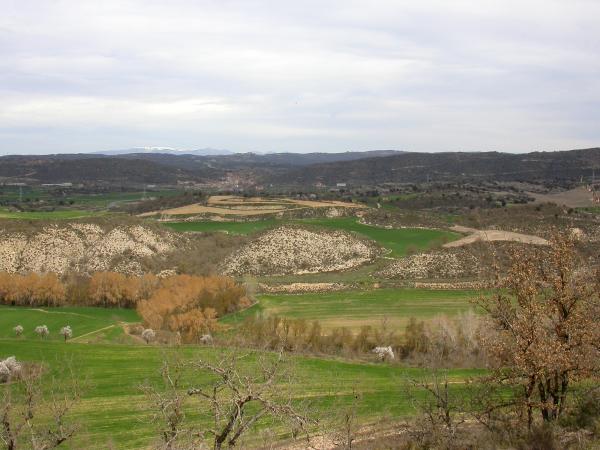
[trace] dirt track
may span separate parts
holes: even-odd
[[[469,235],[461,239],[444,244],[444,247],[448,248],[464,246],[479,241],[511,241],[529,244],[540,245],[549,245],[547,240],[537,236],[498,230],[480,230],[456,225],[451,228],[454,231],[465,233],[469,233]]]

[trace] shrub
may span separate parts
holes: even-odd
[[[156,336],[156,333],[151,329],[145,329],[142,333],[142,337],[147,344],[154,340]]]
[[[22,369],[22,365],[18,362],[14,356],[12,356],[0,361],[0,383],[4,383],[9,381],[20,374]]]

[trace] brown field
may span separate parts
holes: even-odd
[[[326,201],[304,200],[299,200],[287,198],[275,199],[267,199],[259,197],[253,197],[247,198],[236,196],[211,196],[208,201],[208,204],[215,205],[222,204],[230,205],[261,204],[270,203],[282,206],[289,205],[296,205],[315,208],[324,207],[340,207],[351,208],[362,207],[362,205],[338,201]]]
[[[562,192],[553,194],[543,194],[528,192],[531,197],[535,198],[536,203],[543,203],[550,202],[571,207],[584,207],[599,206],[592,201],[592,193],[588,191],[585,187],[579,187],[577,188]]]
[[[200,204],[192,204],[181,207],[157,211],[148,212],[138,215],[141,217],[146,217],[158,215],[179,215],[202,214],[206,213],[210,214],[229,215],[237,215],[246,216],[261,215],[282,212],[287,210],[285,209],[269,209],[271,208],[249,210],[245,209],[223,208],[207,206]]]
[[[247,198],[236,196],[211,196],[208,200],[208,206],[200,204],[192,204],[180,207],[157,211],[153,211],[140,214],[140,217],[148,217],[158,215],[179,215],[204,214],[252,216],[276,213],[307,208],[324,208],[328,207],[341,208],[359,208],[364,206],[355,204],[337,201],[325,201],[299,200],[286,198],[276,199],[265,199],[258,197],[253,197]]]
[[[451,230],[463,233],[469,233],[468,235],[461,239],[444,244],[443,246],[447,248],[464,246],[479,241],[511,241],[529,244],[542,245],[549,245],[547,240],[537,236],[498,230],[479,230],[467,227],[457,225],[450,228],[453,229]]]

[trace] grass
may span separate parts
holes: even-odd
[[[221,322],[232,325],[251,315],[262,313],[307,320],[318,320],[325,330],[341,326],[346,326],[355,330],[364,325],[378,326],[385,318],[389,326],[402,329],[412,317],[421,320],[428,320],[439,315],[454,316],[474,308],[471,300],[477,296],[477,292],[470,290],[432,290],[404,288],[400,289],[382,289],[359,291],[349,291],[322,293],[292,294],[264,294],[258,296],[258,304],[242,312],[224,317]]]
[[[73,219],[98,216],[106,214],[106,211],[76,210],[72,210],[67,210],[43,211],[21,212],[13,212],[5,210],[0,210],[0,218],[3,219],[32,220],[56,220]]]
[[[72,193],[69,189],[43,188],[36,188],[27,186],[22,188],[22,194],[17,187],[5,187],[0,190],[0,202],[11,202],[18,203],[21,197],[24,201],[19,204],[24,209],[33,209],[29,211],[11,211],[6,208],[0,208],[0,218],[28,220],[45,220],[74,219],[107,214],[107,209],[118,204],[136,201],[151,197],[169,197],[178,195],[185,191],[175,189],[143,192],[143,191],[91,193]],[[35,208],[56,209],[52,211],[35,210]]]
[[[199,222],[170,222],[163,224],[175,231],[180,232],[226,232],[232,234],[240,234],[244,235],[253,233],[277,226],[278,222],[274,219],[269,219],[265,220],[251,221],[229,222],[203,221]]]
[[[327,228],[338,229],[354,232],[367,237],[377,242],[384,247],[391,250],[390,256],[398,257],[406,255],[411,248],[415,250],[423,250],[435,245],[439,245],[443,243],[457,239],[460,235],[452,232],[432,229],[411,228],[393,229],[389,229],[361,224],[354,217],[345,217],[341,218],[307,219],[299,222]]]
[[[406,255],[410,249],[421,250],[460,238],[459,234],[443,230],[408,228],[398,229],[389,229],[360,224],[355,217],[344,217],[342,218],[329,218],[311,219],[285,220],[270,219],[253,221],[225,222],[202,221],[196,222],[170,222],[164,224],[175,231],[184,232],[226,232],[234,234],[249,234],[289,223],[310,225],[324,228],[348,231],[359,234],[375,241],[384,247],[390,250],[390,256],[398,257]]]
[[[74,340],[98,339],[113,340],[123,335],[122,328],[118,326],[118,322],[138,322],[139,318],[135,310],[119,309],[111,309],[84,307],[33,308],[0,306],[0,338],[14,337],[13,328],[17,325],[24,326],[24,332],[21,339],[39,339],[34,332],[35,327],[39,325],[47,325],[50,331],[49,340],[59,340],[63,338],[58,333],[62,327],[68,325],[72,327]],[[89,334],[98,330],[103,330],[102,332]]]
[[[123,192],[113,192],[94,194],[74,194],[66,197],[66,201],[73,200],[75,204],[98,208],[108,208],[111,204],[132,202],[141,200],[144,198],[157,197],[172,197],[183,193],[185,191],[173,189],[173,190],[148,191],[145,193],[141,191]]]
[[[159,386],[159,370],[164,357],[175,350],[157,346],[65,343],[54,341],[24,340],[0,338],[0,357],[14,355],[21,361],[43,361],[50,369],[48,376],[62,377],[58,368],[68,361],[77,375],[86,385],[81,403],[75,408],[73,419],[82,425],[82,430],[70,448],[104,449],[109,447],[109,442],[118,449],[151,448],[155,433],[149,419],[149,410],[139,387],[145,381]],[[413,414],[412,404],[403,385],[410,378],[420,379],[427,374],[421,369],[366,363],[354,363],[335,360],[301,357],[293,357],[295,380],[292,385],[281,385],[282,390],[289,390],[296,401],[307,401],[315,415],[325,419],[330,418],[332,410],[340,410],[352,403],[355,391],[362,395],[356,411],[361,421],[374,420],[383,416],[398,417]],[[467,387],[459,382],[483,372],[476,369],[456,369],[448,373],[453,382],[452,389],[463,392]],[[215,358],[216,348],[185,347],[180,350],[185,358]],[[197,373],[184,387],[203,385],[209,380],[207,374]],[[198,405],[189,413],[193,416],[206,409]],[[249,371],[256,363],[251,355],[246,364]],[[197,418],[200,430],[207,419]]]

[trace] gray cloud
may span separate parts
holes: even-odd
[[[105,0],[101,2],[3,0],[0,21],[0,153],[70,152],[152,145],[192,148],[206,146],[238,150],[333,151],[392,148],[420,151],[467,150],[518,151],[596,146],[600,141],[600,53],[600,4],[593,0],[504,0],[336,1],[271,2],[267,1],[166,1]]]

